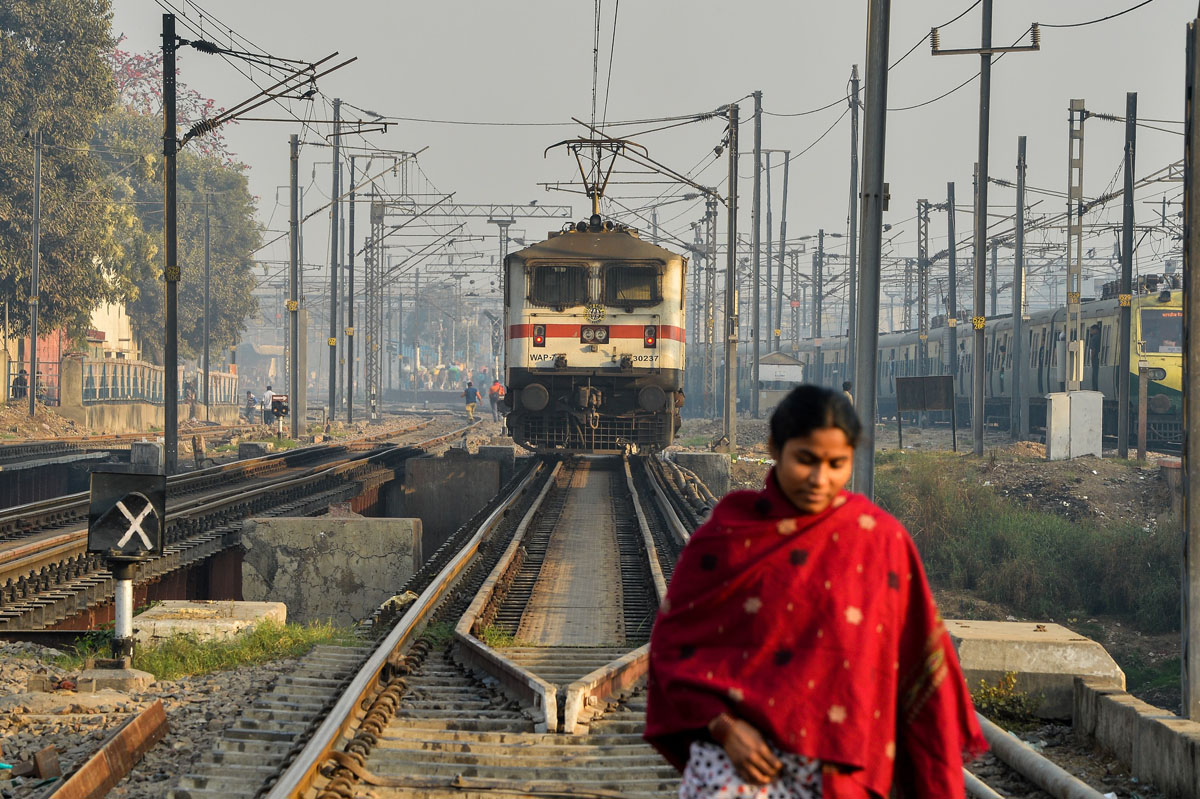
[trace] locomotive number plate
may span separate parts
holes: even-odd
[[[592,323],[597,323],[603,321],[606,315],[606,310],[603,305],[596,303],[589,303],[586,307],[587,320]]]

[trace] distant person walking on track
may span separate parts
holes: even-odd
[[[266,389],[263,395],[263,403],[262,418],[264,424],[272,424],[271,407],[274,395],[271,385],[267,385]]]
[[[492,413],[493,421],[500,422],[500,405],[505,396],[505,389],[498,379],[494,379],[488,391],[489,401]]]
[[[475,422],[475,410],[480,398],[480,393],[473,383],[469,381],[466,388],[462,394],[466,401],[465,406],[468,417],[471,422]]]
[[[862,495],[845,492],[862,426],[855,412],[841,392],[803,384],[786,395],[770,419],[769,449],[776,462],[761,491],[737,491],[723,498],[681,553],[651,635],[646,738],[683,774],[679,797],[793,797],[833,799],[898,796],[943,799],[964,797],[963,762],[986,749],[950,638],[930,594],[917,549],[901,524]]]

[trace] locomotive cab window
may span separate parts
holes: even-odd
[[[1141,309],[1141,339],[1143,343],[1143,351],[1149,353],[1168,353],[1177,354],[1182,352],[1182,310],[1177,308]]]
[[[533,304],[548,307],[562,308],[583,305],[588,302],[588,271],[586,266],[578,265],[545,265],[532,268],[529,299]]]
[[[662,302],[661,271],[652,265],[614,264],[607,266],[604,272],[604,297],[606,305],[625,308],[654,306]]]

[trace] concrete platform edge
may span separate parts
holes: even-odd
[[[1088,735],[1126,764],[1137,779],[1155,785],[1173,799],[1192,799],[1200,782],[1200,722],[1187,720],[1133,697],[1109,680],[1092,677],[1076,677],[1074,681],[1073,726],[1078,733]]]

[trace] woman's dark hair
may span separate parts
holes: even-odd
[[[773,445],[782,448],[789,439],[804,437],[819,429],[836,428],[844,432],[851,447],[857,446],[862,432],[862,425],[853,407],[844,394],[817,385],[805,384],[796,387],[777,405],[770,419],[770,437]]]

